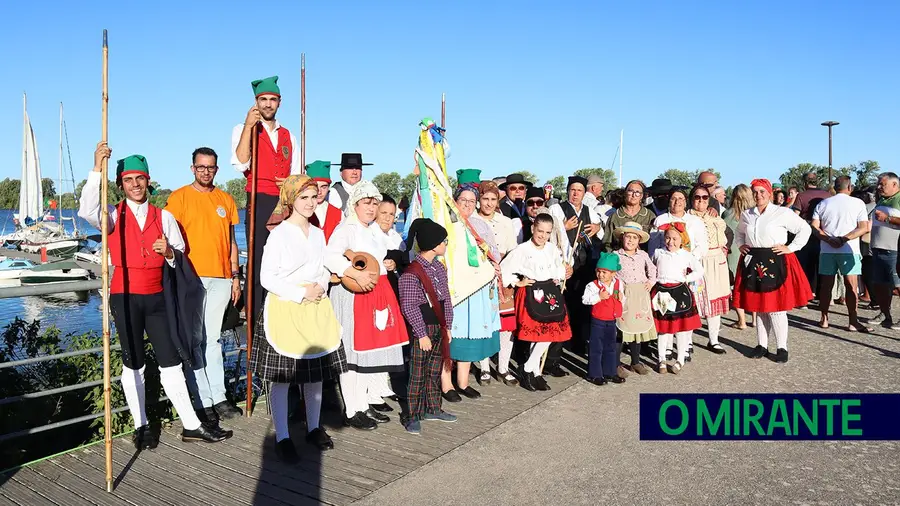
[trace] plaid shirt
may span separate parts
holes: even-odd
[[[399,280],[400,306],[402,313],[412,328],[413,336],[417,339],[428,335],[420,306],[428,303],[427,296],[418,278],[408,271],[401,275]],[[421,256],[417,255],[413,261],[422,265],[427,275],[431,279],[438,297],[439,301],[443,302],[445,317],[448,329],[452,326],[453,310],[448,284],[446,267],[436,259],[430,263]]]

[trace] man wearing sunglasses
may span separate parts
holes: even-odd
[[[703,171],[698,175],[696,184],[706,189],[712,195],[713,190],[718,184],[718,176],[714,173],[710,171]],[[709,204],[708,213],[712,216],[718,216],[722,211],[718,201],[711,199]]]
[[[519,244],[531,240],[532,232],[532,226],[535,218],[541,208],[545,206],[544,192],[541,188],[533,187],[526,190],[525,201],[525,215],[519,220],[514,220],[514,228],[520,228],[515,226],[515,221],[520,221],[520,225],[521,229],[517,231],[517,241]]]
[[[502,214],[512,219],[521,219],[525,214],[525,205],[524,203],[527,190],[534,184],[526,180],[522,174],[515,173],[507,176],[505,181],[499,185],[499,189],[505,193],[505,198],[501,201],[500,208]]]

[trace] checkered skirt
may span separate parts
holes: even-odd
[[[334,352],[321,357],[310,359],[296,359],[279,354],[268,342],[265,334],[264,311],[260,311],[254,330],[253,347],[251,354],[250,368],[257,377],[265,381],[280,383],[295,383],[300,384],[321,382],[326,380],[337,379],[341,373],[348,371],[348,366],[343,344]]]

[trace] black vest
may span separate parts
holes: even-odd
[[[595,255],[594,251],[596,248],[593,237],[589,243],[581,243],[577,246],[575,246],[579,228],[583,231],[586,226],[591,224],[590,215],[588,207],[583,204],[577,219],[581,222],[581,227],[577,227],[566,231],[570,247],[571,246],[576,247],[573,268],[576,271],[588,264]],[[569,202],[559,203],[567,221],[576,215],[574,208]]]

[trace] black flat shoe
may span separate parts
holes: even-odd
[[[377,423],[363,412],[358,412],[352,417],[344,420],[344,425],[360,430],[373,430],[377,427]]]
[[[232,404],[227,401],[223,401],[214,405],[214,410],[217,414],[220,419],[227,420],[243,416],[243,411],[238,407]]]
[[[523,375],[521,380],[520,385],[527,390],[532,392],[537,390],[535,383],[535,377],[533,373],[529,372]]]
[[[788,362],[788,350],[779,348],[773,360],[778,363],[784,363]]]
[[[461,402],[461,398],[459,394],[456,390],[450,390],[442,393],[442,398],[448,402],[454,403]]]
[[[182,442],[199,442],[214,443],[222,441],[230,437],[226,431],[210,429],[201,423],[200,427],[194,430],[182,430]]]
[[[334,442],[324,429],[320,428],[314,429],[306,435],[305,439],[307,443],[315,447],[320,451],[326,451],[334,448]]]
[[[551,390],[549,385],[543,376],[534,376],[534,384],[535,388],[539,391],[547,391]]]
[[[767,352],[766,348],[758,344],[751,353],[750,358],[756,359],[760,359],[766,356]]]
[[[598,386],[603,386],[607,384],[607,381],[603,378],[593,378],[589,377],[585,379],[588,381],[588,382]]]
[[[159,436],[157,432],[151,429],[149,425],[143,425],[143,426],[135,430],[132,436],[132,440],[133,444],[138,451],[146,449],[154,449],[158,446],[159,440]]]
[[[481,393],[476,390],[470,386],[465,387],[467,388],[461,390],[457,389],[459,393],[471,399],[477,399],[481,397]]]
[[[365,413],[365,415],[374,420],[378,423],[386,423],[390,422],[390,417],[379,412],[375,410],[370,407]]]
[[[568,374],[570,373],[564,370],[559,366],[557,366],[545,372],[552,377],[560,378],[570,375]]]
[[[720,344],[716,343],[718,344],[712,345],[709,347],[710,351],[711,351],[716,354],[725,354],[726,352],[725,348]]]
[[[370,404],[370,408],[375,411],[380,412],[393,412],[394,410],[391,406],[385,403],[380,403],[382,404]]]
[[[608,376],[604,377],[605,380],[612,383],[617,384],[625,383],[626,379],[622,377],[617,375],[612,375],[614,376]]]
[[[296,451],[293,442],[289,437],[285,439],[277,442],[275,446],[276,454],[281,461],[289,465],[293,465],[299,462],[300,458]]]

